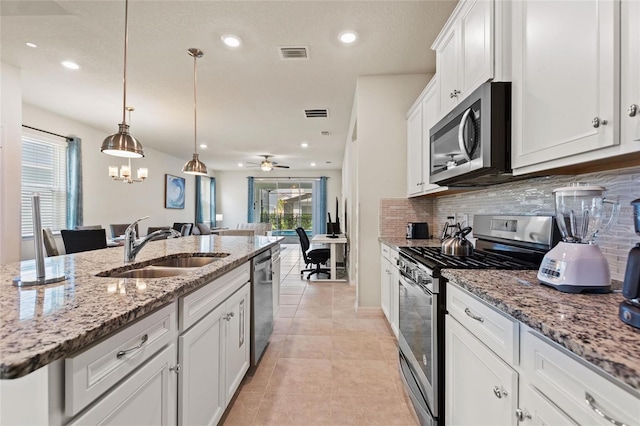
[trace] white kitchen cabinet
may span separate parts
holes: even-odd
[[[580,164],[640,151],[640,114],[630,117],[628,111],[631,105],[640,105],[640,85],[638,81],[640,52],[637,30],[640,18],[638,1],[601,0],[581,1],[564,0],[552,2],[527,1],[513,2],[513,112],[512,163],[515,175]]]
[[[572,425],[577,426],[578,424],[563,411],[544,396],[533,386],[529,384],[523,384],[520,389],[520,398],[519,407],[516,413],[517,418],[525,425],[539,426],[566,425]]]
[[[399,292],[398,288],[399,276],[399,272],[397,268],[398,251],[394,248],[385,244],[381,244],[381,308],[391,327],[396,338],[398,337],[399,311]]]
[[[465,98],[483,83],[494,78],[494,0],[467,0],[459,3],[433,44],[432,49],[436,51],[436,72],[440,94],[438,107],[438,116],[444,116],[460,101]]]
[[[518,422],[514,414],[518,406],[518,373],[489,349],[455,319],[450,315],[446,315],[446,339],[445,386],[446,390],[445,405],[445,422],[449,425],[517,425]]]
[[[171,344],[140,367],[131,375],[81,415],[72,421],[69,425],[87,425],[91,424],[110,425],[121,425],[125,424],[143,426],[172,425],[176,423],[176,387],[175,374],[170,369],[175,367],[175,345]]]
[[[434,76],[414,103],[407,116],[407,197],[413,197],[443,191],[448,188],[429,183],[430,171],[430,149],[429,130],[436,123],[438,107],[438,89],[437,85],[438,77]]]
[[[178,340],[178,356],[180,368],[178,387],[178,414],[179,424],[186,425],[196,424],[203,425],[216,425],[249,367],[249,321],[250,284],[246,283],[223,303],[216,307],[180,336]]]
[[[279,306],[280,291],[281,271],[281,259],[280,255],[281,249],[279,244],[272,248],[272,280],[273,302],[273,314],[275,319]]]

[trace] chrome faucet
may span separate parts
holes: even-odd
[[[125,263],[132,262],[134,261],[137,254],[146,244],[157,236],[166,235],[169,237],[179,237],[182,235],[173,229],[163,230],[158,230],[149,234],[139,241],[135,241],[137,237],[136,228],[137,223],[150,217],[145,215],[145,217],[138,219],[128,226],[125,232],[124,247],[124,259]]]

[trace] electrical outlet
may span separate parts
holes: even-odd
[[[464,213],[457,213],[456,216],[456,223],[459,223],[463,228],[469,226],[469,218],[468,214]]]

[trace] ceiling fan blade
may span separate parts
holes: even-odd
[[[274,163],[273,168],[280,168],[289,169],[290,167],[291,166],[275,165]]]

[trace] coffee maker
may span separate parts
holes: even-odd
[[[622,293],[626,300],[620,303],[619,312],[619,316],[622,321],[637,328],[640,328],[640,242],[629,252]],[[640,236],[640,199],[636,199],[630,203],[633,207],[635,233]]]

